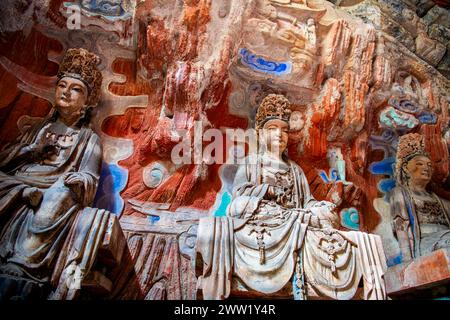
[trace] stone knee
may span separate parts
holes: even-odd
[[[35,213],[33,224],[37,225],[41,225],[52,224],[56,220],[62,215],[72,208],[76,203],[75,197],[72,192],[68,187],[64,185],[63,179],[58,179],[54,184],[43,193],[42,201],[39,209]]]

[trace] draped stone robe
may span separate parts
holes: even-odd
[[[241,165],[236,175],[232,202],[229,207],[226,217],[210,217],[201,219],[199,224],[197,244],[197,254],[203,263],[203,271],[198,280],[198,286],[202,291],[204,299],[226,299],[230,293],[232,276],[237,276],[248,288],[264,293],[274,293],[283,288],[290,280],[293,274],[296,262],[296,252],[301,248],[308,224],[312,218],[317,219],[313,211],[322,209],[315,207],[318,203],[311,194],[307,180],[301,168],[292,161],[287,162],[294,181],[292,193],[293,208],[284,208],[275,202],[265,200],[269,185],[261,180],[262,157],[250,156],[246,158],[246,165]],[[258,232],[263,235],[265,262],[260,264],[261,251],[257,236]],[[310,211],[299,209],[310,209]]]
[[[277,292],[284,288],[296,272],[306,280],[306,295],[328,299],[352,299],[357,292],[361,280],[364,288],[362,298],[367,299],[386,299],[386,290],[383,278],[387,268],[380,236],[354,231],[346,232],[333,229],[329,227],[324,228],[320,218],[325,211],[329,213],[334,207],[331,203],[324,201],[316,201],[311,194],[307,180],[301,168],[292,161],[272,167],[264,157],[249,156],[246,160],[246,164],[241,166],[236,175],[232,201],[228,209],[227,217],[209,217],[200,219],[197,240],[197,286],[202,292],[204,299],[225,299],[230,295],[233,277],[237,277],[248,289],[268,294]],[[284,203],[268,198],[268,190],[272,183],[266,177],[272,175],[284,176],[289,170],[293,179],[292,190],[284,189],[290,200]]]
[[[62,160],[53,165],[43,164],[37,160],[33,160],[29,155],[18,157],[19,153],[22,148],[35,142],[39,132],[52,120],[48,118],[39,123],[23,134],[15,143],[0,154],[0,214],[1,228],[0,245],[1,273],[10,274],[40,282],[45,282],[49,281],[54,263],[75,217],[79,211],[93,202],[97,186],[101,164],[101,148],[98,136],[90,128],[82,127],[78,132],[78,136],[76,141],[65,154]],[[28,187],[35,187],[41,189],[44,194],[41,204],[37,208],[33,208],[22,199],[23,190]],[[82,180],[81,194],[77,195],[64,184],[64,177],[71,172],[77,173]]]
[[[450,249],[450,202],[444,199],[440,198],[434,193],[430,193],[430,200],[436,202],[440,210],[446,221],[446,224],[426,225],[420,223],[420,214],[415,206],[413,197],[404,186],[397,186],[390,192],[390,202],[391,214],[393,219],[394,227],[401,251],[403,261],[409,260],[442,248]]]

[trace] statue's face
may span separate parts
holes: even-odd
[[[407,163],[406,168],[410,176],[412,184],[413,183],[421,184],[425,185],[429,183],[431,179],[432,175],[432,163],[428,157],[424,156],[416,156]]]
[[[61,116],[67,118],[71,118],[77,115],[81,115],[81,111],[86,105],[88,97],[88,90],[85,84],[80,80],[74,78],[68,77],[63,77],[58,83],[56,89],[55,97],[55,101],[56,107]]]
[[[288,141],[288,133],[289,127],[287,122],[277,119],[273,119],[266,122],[263,127],[264,140],[267,146],[270,151],[275,152],[283,153],[287,147]]]

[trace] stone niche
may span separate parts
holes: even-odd
[[[101,100],[92,116],[90,126],[100,138],[103,149],[101,172],[93,207],[109,210],[119,224],[111,245],[107,236],[99,258],[99,266],[85,283],[95,294],[112,299],[193,299],[197,297],[195,250],[199,219],[225,215],[231,200],[237,164],[197,162],[174,164],[171,153],[182,139],[194,142],[197,134],[216,128],[225,140],[227,129],[248,129],[254,126],[257,106],[270,93],[284,94],[292,103],[288,149],[289,157],[302,167],[314,198],[335,203],[341,231],[360,231],[380,235],[389,268],[384,277],[390,298],[429,297],[448,297],[449,293],[442,289],[449,282],[448,252],[443,249],[407,261],[403,255],[395,232],[389,198],[396,184],[394,171],[399,137],[409,133],[421,133],[434,170],[428,189],[442,199],[450,200],[449,167],[450,132],[449,125],[449,10],[437,1],[327,1],[323,0],[135,1],[34,1],[30,4],[9,0],[0,9],[0,35],[4,44],[0,50],[0,147],[5,147],[50,112],[58,67],[65,51],[70,48],[86,48],[99,56],[102,75]],[[204,150],[211,141],[199,141]]]

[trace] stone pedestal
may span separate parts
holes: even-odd
[[[292,281],[290,281],[279,291],[272,294],[267,294],[263,293],[250,289],[237,277],[232,277],[232,284],[230,296],[231,299],[286,299],[293,300],[294,298],[293,294]]]
[[[450,250],[441,249],[430,254],[416,259],[412,261],[393,266],[389,268],[385,276],[386,285],[387,291],[389,296],[394,298],[410,294],[415,291],[420,290],[427,291],[430,289],[434,289],[439,290],[442,286],[443,290],[450,282]]]
[[[118,279],[117,270],[125,267],[124,263],[128,261],[122,258],[127,251],[127,243],[119,221],[116,216],[104,210],[87,208],[80,213],[71,229],[57,262],[53,276],[52,283],[56,288],[48,298],[54,300],[76,300],[82,295],[92,298],[106,298],[112,294]]]

